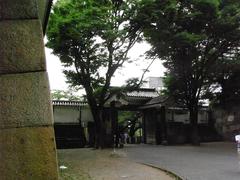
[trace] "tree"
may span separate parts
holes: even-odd
[[[239,105],[240,99],[240,83],[239,85],[240,77],[240,61],[239,57],[233,57],[235,58],[227,57],[229,58],[220,64],[216,69],[218,73],[213,74],[215,84],[213,86],[216,90],[207,94],[209,97],[211,101],[211,105],[214,106],[219,106],[225,110],[230,109],[234,106]]]
[[[54,6],[50,18],[47,35],[48,41],[47,46],[53,50],[53,54],[57,55],[66,68],[64,72],[69,82],[72,86],[82,86],[85,90],[88,103],[92,112],[96,127],[96,146],[104,147],[104,124],[102,114],[104,104],[109,97],[110,85],[111,80],[116,70],[129,60],[127,56],[129,51],[136,42],[141,39],[138,26],[135,26],[130,23],[136,14],[136,10],[138,7],[138,0],[125,0],[119,1],[115,0],[59,0]]]
[[[75,101],[79,101],[83,99],[79,96],[77,95],[74,95],[74,91],[70,89],[70,90],[65,91],[63,90],[53,90],[51,91],[51,95],[53,100],[64,100]]]
[[[143,0],[143,6],[139,12],[138,18],[135,23],[140,24],[144,29],[144,35],[153,47],[149,54],[153,56],[157,55],[162,59],[167,70],[167,77],[166,82],[169,94],[173,96],[176,102],[188,108],[190,112],[190,120],[192,127],[192,144],[199,144],[198,131],[197,127],[198,119],[198,113],[199,103],[204,91],[210,87],[213,81],[213,73],[216,67],[224,61],[229,59],[230,56],[234,57],[238,56],[240,51],[239,47],[240,43],[240,4],[238,0],[183,0],[179,1],[175,0],[164,0],[160,1],[154,0]]]

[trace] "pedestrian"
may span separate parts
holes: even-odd
[[[235,138],[235,140],[237,144],[237,150],[239,154],[240,152],[240,135],[236,135]]]
[[[122,134],[121,132],[119,135],[118,141],[119,147],[119,148],[123,148]]]
[[[235,136],[235,140],[237,144],[237,149],[238,157],[239,169],[240,167],[240,134]]]
[[[124,143],[127,144],[128,137],[128,133],[126,131],[124,134]]]

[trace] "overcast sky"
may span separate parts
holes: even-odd
[[[146,43],[140,43],[142,44],[137,44],[133,47],[129,53],[129,56],[132,60],[139,59],[139,60],[130,64],[125,64],[125,66],[116,72],[111,84],[111,85],[115,86],[119,86],[123,85],[126,80],[133,77],[141,77],[144,68],[146,68],[150,62],[150,60],[147,60],[143,58],[139,58],[140,55],[144,54],[144,52],[148,50],[151,46]],[[47,64],[47,69],[49,76],[51,90],[55,89],[62,90],[67,90],[68,88],[68,84],[66,84],[66,79],[63,73],[62,72],[64,68],[61,64],[60,59],[52,54],[51,53],[51,49],[45,48]],[[154,77],[158,77],[163,76],[164,70],[164,68],[160,60],[155,60],[155,61],[152,65],[149,72],[145,75],[145,78],[152,76]]]

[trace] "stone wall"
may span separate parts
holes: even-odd
[[[0,85],[0,169],[0,179],[7,180],[11,180],[15,179],[20,180],[44,180],[42,179],[54,180],[58,179],[55,141],[53,127],[53,120],[52,107],[50,101],[49,85],[46,68],[42,29],[38,14],[39,14],[37,0],[0,0]]]
[[[213,111],[213,119],[215,123],[215,127],[219,134],[221,134],[225,141],[226,140],[235,141],[235,135],[240,134],[240,114],[239,109],[240,107],[236,106],[237,107],[233,107],[227,110],[225,110],[222,108],[214,108]]]

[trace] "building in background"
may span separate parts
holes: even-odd
[[[104,116],[107,130],[108,139],[110,143],[113,135],[112,127],[115,127],[113,123],[113,114],[118,114],[112,112],[112,108],[116,111],[130,111],[142,114],[141,119],[142,126],[140,130],[142,139],[139,141],[150,144],[162,144],[166,142],[169,144],[181,144],[190,142],[190,137],[191,127],[189,119],[189,112],[187,109],[176,104],[172,98],[160,95],[155,88],[140,88],[140,89],[128,92],[121,92],[112,96],[105,104]],[[94,121],[90,109],[86,102],[74,101],[53,101],[54,117],[54,124],[57,143],[58,147],[84,147],[87,141],[89,145],[94,133]],[[198,113],[198,124],[201,142],[208,142],[221,140],[222,138],[227,139],[231,139],[236,131],[239,131],[239,113],[236,113],[238,109],[224,113],[222,109],[211,109],[207,106],[201,106]],[[161,88],[160,83],[153,83],[153,80],[149,85],[155,85]],[[114,102],[114,107],[111,106]],[[227,136],[230,138],[225,138]]]
[[[145,79],[143,85],[144,88],[153,88],[157,90],[158,91],[159,91],[164,89],[163,77],[149,77]]]
[[[90,110],[87,103],[86,102],[74,101],[59,101],[55,100],[51,103],[53,103],[53,107],[54,125],[56,139],[57,147],[61,148],[84,147],[88,141],[89,135],[88,128],[87,128],[89,123],[93,122],[93,118]]]

